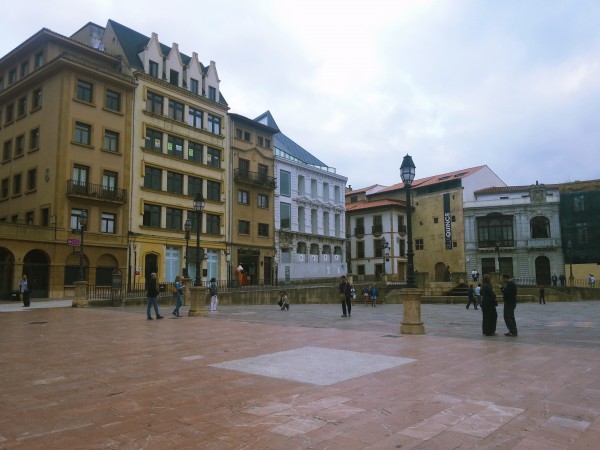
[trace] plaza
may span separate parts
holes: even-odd
[[[481,332],[481,311],[466,310],[464,304],[425,304],[421,306],[426,335],[401,335],[402,305],[354,306],[351,318],[342,318],[339,304],[294,305],[293,298],[290,311],[280,311],[277,306],[228,305],[204,318],[171,318],[171,306],[161,305],[164,320],[146,321],[145,307],[70,308],[71,301],[33,302],[30,310],[15,302],[0,302],[0,336],[2,344],[2,394],[0,402],[0,448],[72,449],[76,448],[213,449],[413,449],[486,448],[513,449],[595,449],[600,436],[600,301],[533,303],[519,304],[516,311],[519,337],[506,337],[500,304],[497,337],[484,337]]]

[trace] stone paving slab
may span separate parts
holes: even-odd
[[[438,448],[563,449],[597,448],[600,436],[600,300],[576,303],[519,304],[516,313],[520,337],[506,338],[500,309],[497,337],[481,336],[481,311],[467,310],[461,305],[422,305],[426,334],[421,336],[401,335],[402,305],[354,306],[352,318],[341,318],[339,305],[292,305],[290,312],[267,306],[226,306],[204,318],[184,318],[146,321],[144,307],[102,308],[41,307],[4,313],[0,304],[0,341],[1,345],[0,449],[31,448],[60,449],[82,448],[207,449],[434,449]],[[311,382],[309,369],[300,381],[284,374],[302,371],[293,357],[279,367],[285,376],[272,376],[224,367],[234,361],[262,361],[268,371],[281,361],[272,355],[301,355],[306,348],[321,356],[322,364],[354,375],[327,385]],[[355,370],[352,365],[368,365],[359,355],[406,363],[375,370]]]

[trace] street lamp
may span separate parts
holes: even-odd
[[[386,252],[389,248],[390,247],[388,242],[387,242],[384,237],[381,244],[382,249],[383,265],[383,274],[385,277],[386,273],[386,256],[387,258]]]
[[[84,245],[84,232],[86,228],[88,220],[87,211],[83,210],[78,217],[79,229],[81,235],[80,246],[80,251],[79,274],[79,281],[85,281],[84,274],[84,263],[83,259]]]
[[[500,243],[498,240],[496,243],[495,249],[497,253],[498,265],[498,273],[500,273]]]
[[[193,202],[193,207],[196,214],[197,223],[196,238],[196,253],[195,257],[196,267],[195,286],[201,286],[200,250],[200,239],[201,217],[202,211],[205,206],[205,201],[203,195],[198,191]]]
[[[184,225],[186,245],[185,254],[185,259],[184,278],[188,278],[189,276],[189,267],[188,263],[189,259],[189,247],[190,233],[192,226],[191,218],[190,220],[189,218],[185,221]]]
[[[572,241],[568,239],[567,245],[567,249],[569,257],[570,274],[569,277],[569,286],[573,286],[574,279],[573,275],[572,266]]]
[[[415,177],[415,171],[416,167],[411,156],[407,154],[403,159],[400,169],[400,174],[406,190],[407,225],[407,238],[408,242],[407,261],[407,288],[415,288],[414,265],[414,259],[412,235],[411,208],[411,197],[410,192],[412,183]]]

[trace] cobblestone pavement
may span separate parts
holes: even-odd
[[[1,381],[4,388],[0,394],[0,449],[77,449],[82,448],[147,449],[451,449],[491,448],[508,449],[596,449],[600,440],[600,301],[517,305],[518,338],[505,337],[500,304],[497,337],[481,335],[481,312],[458,305],[421,305],[426,335],[401,335],[402,305],[354,306],[352,318],[342,318],[340,305],[292,305],[289,312],[274,306],[225,305],[205,318],[171,318],[171,306],[161,305],[164,320],[146,321],[145,308],[71,308],[68,301],[37,302],[29,310],[11,302],[0,303]]]

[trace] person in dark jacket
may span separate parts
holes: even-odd
[[[488,274],[484,274],[482,278],[482,285],[481,292],[482,300],[481,307],[483,315],[482,326],[483,334],[487,336],[493,336],[497,335],[496,330],[497,316],[496,305],[497,307],[496,295],[493,290],[491,280],[491,276]]]
[[[472,284],[470,284],[467,293],[468,301],[465,309],[469,309],[469,307],[472,303],[474,305],[474,309],[477,310],[478,309],[477,305],[477,301],[475,295],[475,289],[474,289]]]
[[[153,320],[151,314],[151,307],[153,306],[157,319],[163,319],[159,312],[157,298],[159,293],[159,289],[157,277],[156,273],[151,273],[150,279],[146,281],[147,299],[147,320]]]
[[[341,317],[351,317],[351,285],[346,281],[346,277],[342,275],[341,280],[339,287],[339,294],[340,300],[342,304],[342,311],[343,313]]]
[[[504,306],[504,321],[509,331],[504,335],[515,337],[518,335],[516,322],[514,314],[514,311],[516,307],[517,299],[517,288],[515,283],[508,274],[503,274],[502,278],[503,286],[501,290],[503,294]]]

